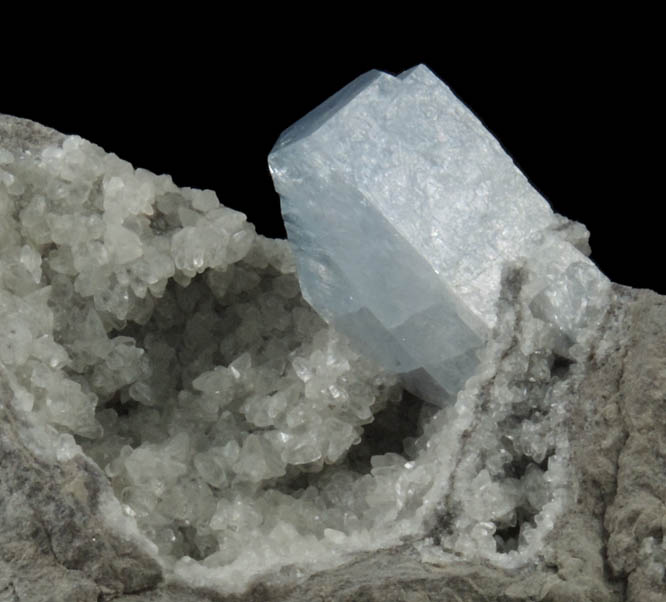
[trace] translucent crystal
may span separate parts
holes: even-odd
[[[422,64],[395,77],[378,71],[365,73],[282,133],[269,156],[270,171],[281,200],[287,231],[297,257],[299,278],[305,297],[327,321],[356,340],[358,345],[392,371],[406,375],[405,383],[421,396],[437,401],[461,388],[478,363],[477,353],[495,324],[502,271],[509,262],[538,257],[543,268],[537,288],[549,284],[574,263],[590,264],[571,243],[552,244],[550,232],[561,222],[482,124],[431,71]],[[579,313],[583,289],[567,291],[567,283],[557,282],[561,303],[551,294],[548,298],[563,327],[571,327],[570,313]]]

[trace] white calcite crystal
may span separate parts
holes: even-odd
[[[327,555],[331,537],[338,540],[373,514],[373,508],[348,495],[348,486],[363,476],[346,468],[346,455],[361,442],[364,427],[388,404],[396,405],[402,395],[395,378],[351,348],[346,338],[327,326],[302,299],[288,242],[258,236],[243,214],[221,206],[214,192],[175,187],[169,176],[155,176],[78,137],[70,135],[61,144],[19,154],[0,147],[0,324],[0,394],[44,431],[40,450],[54,449],[57,461],[64,461],[82,450],[105,471],[125,512],[156,545],[163,565],[188,573],[192,557],[231,588],[242,588],[250,576],[315,553]],[[294,548],[293,558],[284,555],[285,548]]]
[[[401,373],[411,390],[436,402],[460,390],[479,362],[477,355],[496,323],[502,271],[508,263],[520,260],[539,265],[531,286],[534,295],[547,288],[541,303],[545,314],[571,336],[586,318],[588,288],[606,284],[592,263],[559,231],[564,223],[532,186],[485,127],[431,71],[422,64],[395,77],[376,70],[365,73],[282,133],[269,156],[270,171],[280,198],[288,234],[296,255],[303,295],[324,318],[392,372]],[[584,246],[586,233],[582,227],[574,234]]]
[[[62,463],[85,453],[106,475],[117,497],[104,516],[121,534],[147,538],[168,578],[240,593],[258,575],[302,575],[344,562],[352,553],[414,542],[431,562],[476,558],[503,568],[534,563],[572,493],[566,422],[571,396],[608,299],[607,281],[577,248],[586,249],[586,229],[554,215],[483,128],[423,66],[396,78],[372,72],[282,138],[270,159],[297,252],[295,257],[288,242],[258,236],[243,214],[220,205],[214,192],[177,187],[168,176],[155,176],[74,135],[39,149],[0,148],[0,399],[31,425],[30,443],[44,459]],[[436,386],[423,387],[425,370],[451,397],[441,408],[403,390],[395,373],[412,372],[414,390],[436,395]],[[317,314],[302,296],[295,268],[298,260],[305,291],[326,319],[363,335],[369,354]],[[398,153],[390,161],[377,158],[378,144]]]

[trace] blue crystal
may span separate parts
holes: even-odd
[[[440,404],[462,387],[478,363],[478,355],[495,323],[502,268],[507,262],[535,254],[537,235],[556,224],[556,216],[484,126],[429,69],[420,65],[395,77],[375,70],[362,75],[283,132],[269,155],[269,166],[281,203],[288,236],[296,255],[298,273],[304,296],[323,318],[357,342],[359,347],[389,370],[402,374],[409,389],[426,399]],[[569,243],[562,243],[565,259],[580,255]]]

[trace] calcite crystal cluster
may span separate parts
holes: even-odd
[[[0,319],[7,329],[0,344],[0,373],[5,397],[58,438],[63,458],[78,444],[106,472],[124,509],[155,543],[166,564],[196,559],[205,567],[228,567],[230,575],[247,575],[283,561],[285,548],[301,549],[303,557],[326,548],[330,539],[342,538],[373,511],[348,489],[354,479],[344,465],[345,454],[361,440],[364,425],[372,421],[374,414],[401,397],[394,379],[351,349],[346,339],[325,325],[302,299],[287,242],[257,236],[242,214],[221,206],[213,192],[177,188],[168,176],[156,177],[77,137],[68,137],[61,145],[45,148],[39,155],[2,153],[0,296]],[[369,495],[382,484],[363,485]],[[337,466],[323,474],[324,465]]]
[[[83,454],[104,472],[116,495],[107,520],[144,541],[169,578],[238,593],[260,574],[287,581],[345,562],[350,554],[412,542],[424,560],[434,563],[477,559],[496,567],[515,568],[540,561],[550,532],[574,494],[567,416],[591,343],[612,297],[608,281],[587,258],[587,230],[551,212],[480,122],[422,65],[396,78],[376,72],[363,76],[282,135],[269,160],[282,201],[291,242],[258,236],[243,215],[220,204],[214,192],[177,187],[170,178],[139,169],[74,135],[41,147],[0,145],[0,392],[17,416],[31,425],[30,446],[49,460],[62,462]]]

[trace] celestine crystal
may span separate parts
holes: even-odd
[[[138,542],[155,557],[167,578],[238,593],[262,575],[281,582],[345,563],[352,553],[394,547],[433,563],[477,562],[503,569],[529,565],[545,554],[548,536],[576,490],[567,419],[613,291],[589,259],[586,228],[554,214],[480,123],[427,68],[420,66],[396,77],[374,71],[362,76],[284,133],[270,155],[271,170],[281,196],[291,244],[258,236],[243,214],[220,205],[214,192],[177,187],[170,178],[139,169],[78,136],[65,136],[23,120],[0,116],[0,443],[19,441],[11,429],[22,429],[17,459],[35,456],[61,478],[76,469],[97,480],[93,497],[73,478],[51,492],[71,499],[72,517],[94,503],[97,523]],[[79,549],[83,535],[57,549]]]
[[[302,292],[319,314],[390,371],[401,374],[408,389],[437,403],[458,392],[478,365],[478,354],[496,323],[502,271],[511,262],[539,263],[531,284],[534,295],[556,282],[557,292],[545,293],[552,305],[543,310],[573,335],[586,305],[585,290],[573,281],[603,278],[580,250],[586,247],[586,231],[580,226],[562,229],[566,222],[551,209],[482,124],[431,71],[421,64],[395,77],[379,71],[366,72],[282,133],[269,156],[270,171],[281,200],[288,235],[295,253]]]

